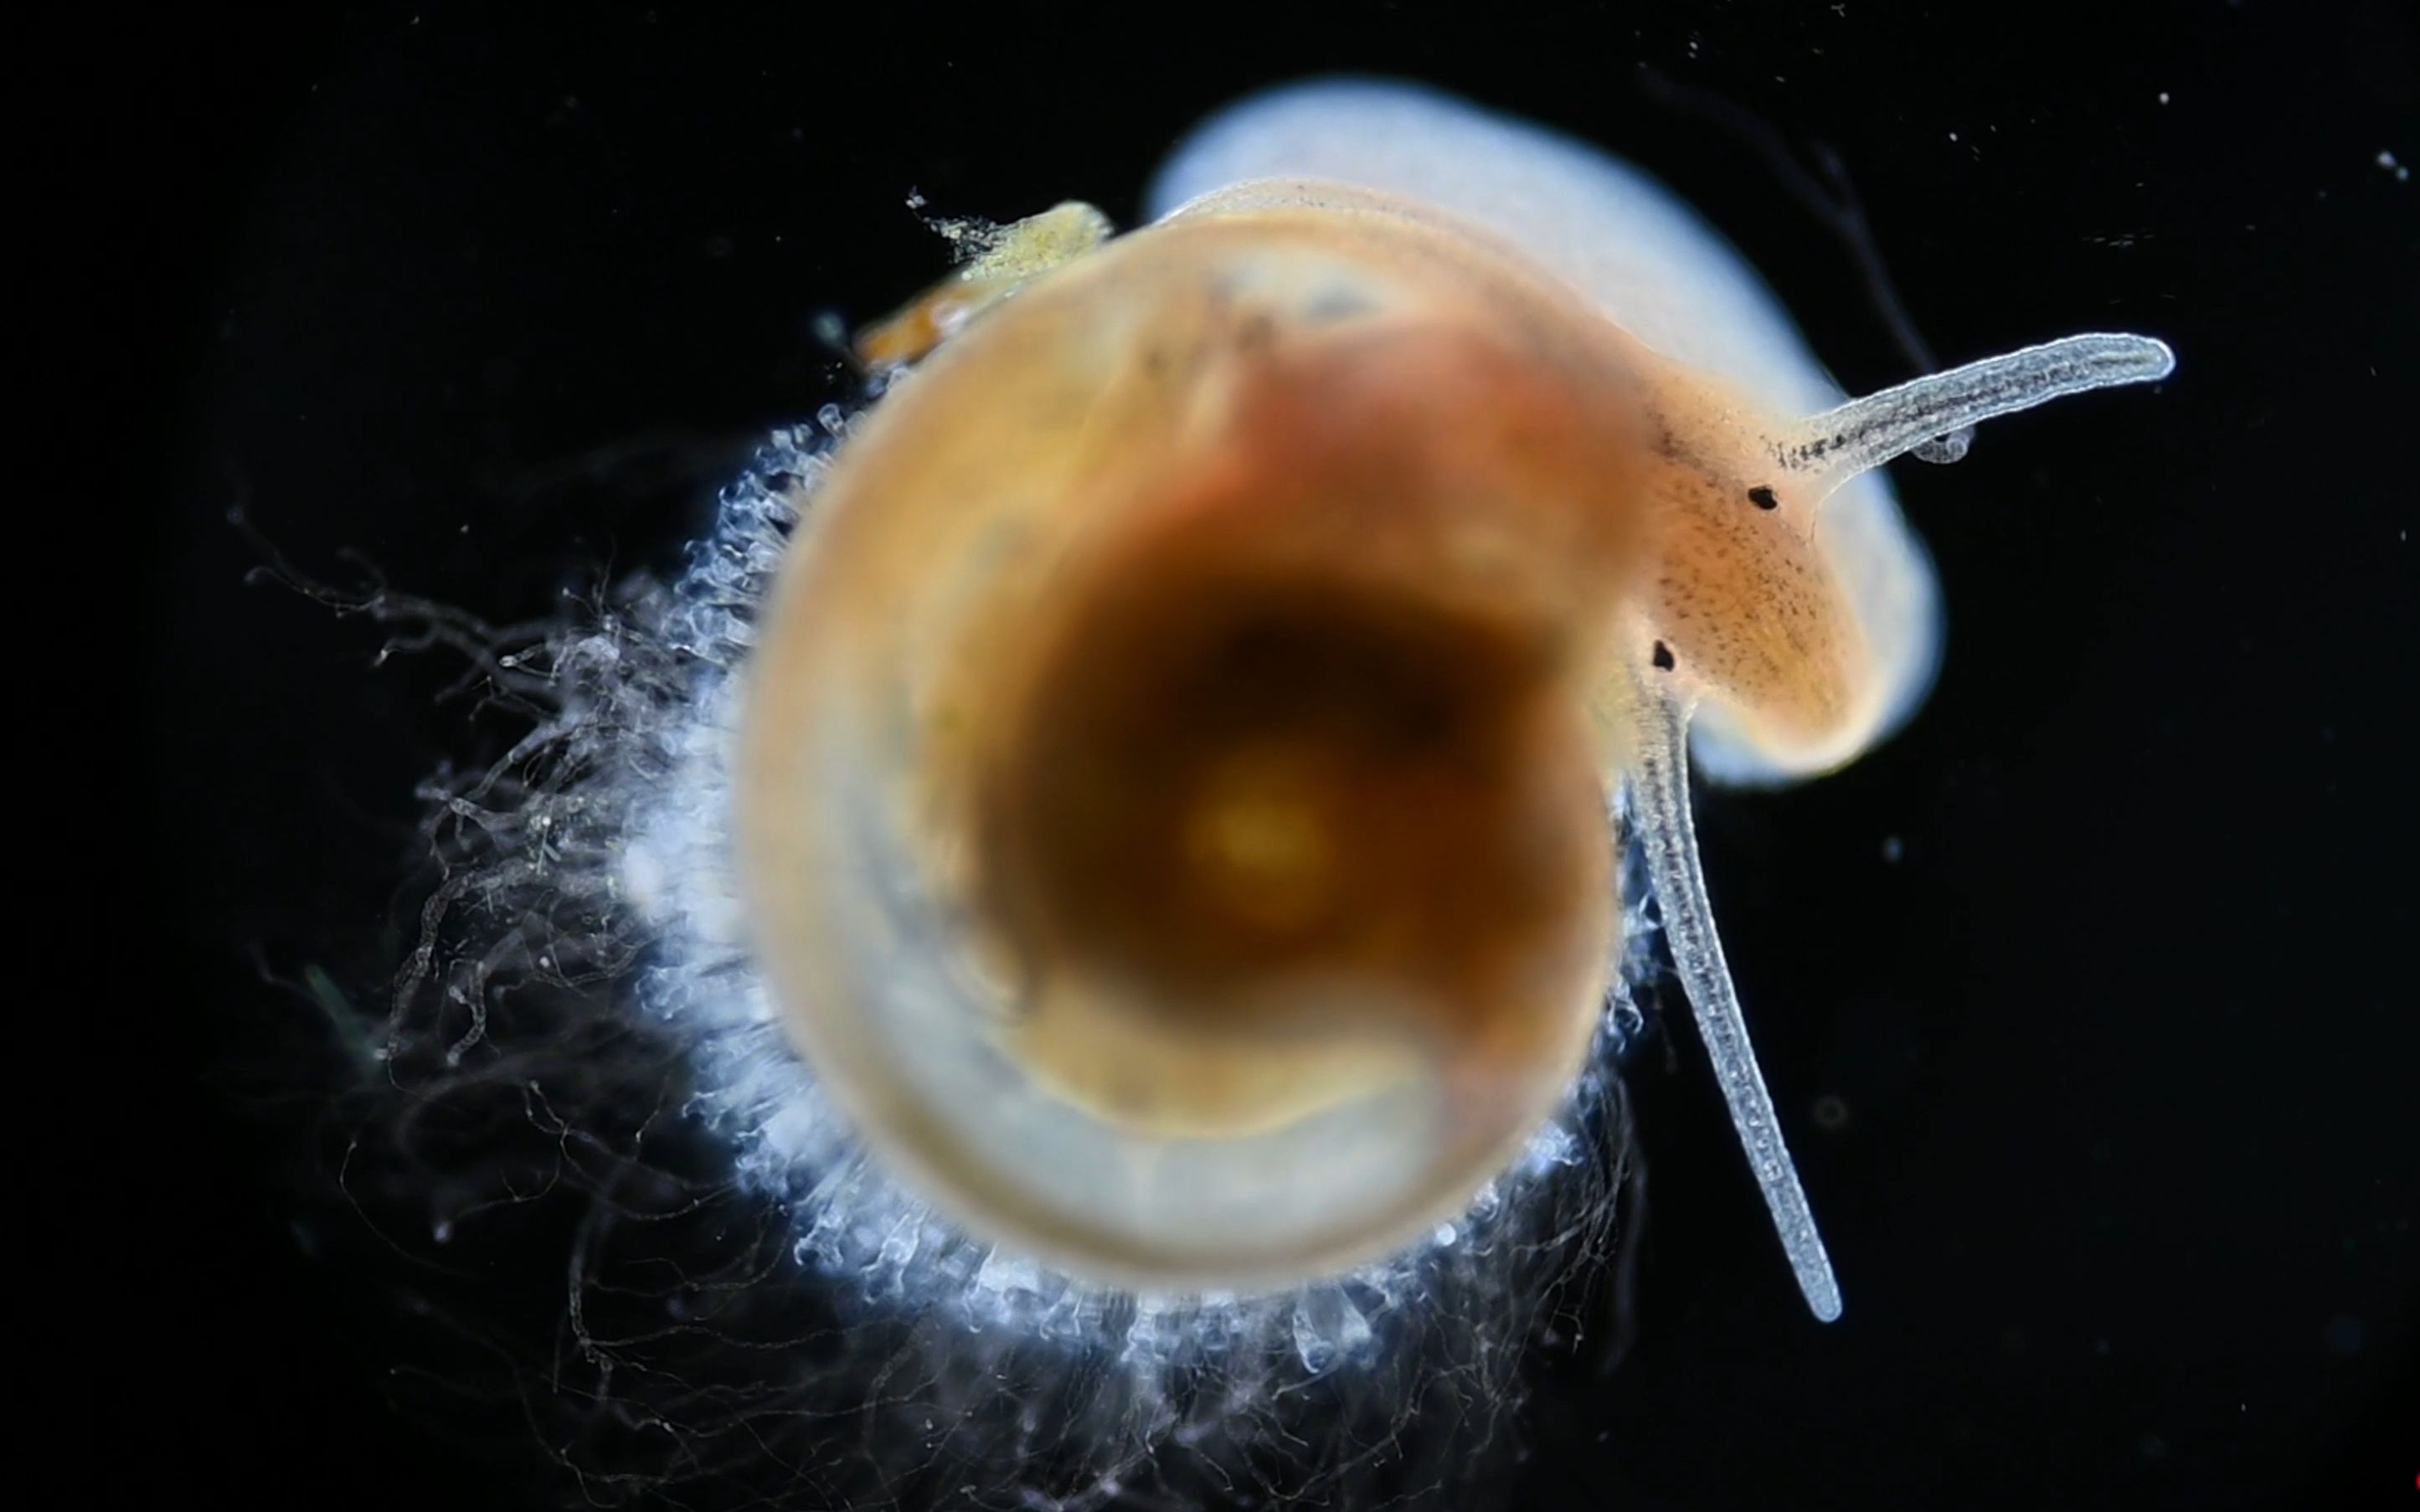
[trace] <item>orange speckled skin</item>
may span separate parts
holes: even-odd
[[[1431,1195],[1385,1218],[1394,1235],[1450,1211],[1514,1149],[1571,1080],[1595,1026],[1616,921],[1604,790],[1628,759],[1633,675],[1668,677],[1732,706],[1761,739],[1812,748],[1851,726],[1862,691],[1853,622],[1812,535],[1813,507],[1770,463],[1771,421],[1648,350],[1488,236],[1419,207],[1330,185],[1266,181],[1224,192],[1042,277],[982,315],[889,394],[843,446],[772,598],[752,679],[741,753],[739,833],[752,916],[791,1030],[876,1139],[950,1186],[954,1162],[884,1071],[876,1034],[830,1004],[854,991],[840,958],[836,818],[814,796],[835,750],[878,773],[879,815],[1005,1005],[1003,1041],[1061,1095],[1140,1129],[1203,1134],[1252,1130],[1420,1072],[1447,1109]],[[1052,1249],[1056,1235],[1007,1199],[979,1216]],[[1659,640],[1675,665],[1646,671]]]

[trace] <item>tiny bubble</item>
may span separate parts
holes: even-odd
[[[1904,853],[1904,846],[1902,839],[1897,835],[1885,836],[1882,843],[1881,852],[1885,863],[1895,864],[1902,859]]]
[[[2348,1357],[2360,1353],[2364,1346],[2366,1330],[2363,1321],[2350,1314],[2337,1314],[2327,1321],[2322,1331],[2323,1343],[2331,1353]]]

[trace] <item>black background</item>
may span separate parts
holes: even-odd
[[[414,780],[464,740],[440,669],[368,667],[377,633],[242,579],[253,552],[224,518],[238,501],[297,560],[325,570],[354,547],[405,586],[503,618],[538,611],[599,564],[663,560],[758,431],[845,393],[811,319],[878,313],[945,266],[903,198],[1005,219],[1078,195],[1126,220],[1152,162],[1192,119],[1249,86],[1340,67],[1419,77],[1612,146],[1661,175],[1742,245],[1853,392],[1907,376],[1846,250],[1751,144],[1639,86],[1642,65],[1841,154],[1916,322],[1952,362],[2083,329],[2148,330],[2180,350],[2174,380],[1993,424],[1957,469],[1898,468],[1904,501],[1939,556],[1952,624],[1946,677],[1910,733],[1843,775],[1785,795],[1707,797],[1699,817],[1736,969],[1850,1302],[1837,1328],[1804,1317],[1687,1033],[1635,1068],[1652,1196],[1631,1354],[1606,1379],[1589,1359],[1542,1361],[1519,1506],[2413,1506],[2420,1451],[2412,1374],[2420,1215],[2411,871],[2420,191],[2377,160],[2420,161],[2420,31],[2394,3],[1904,8],[1842,5],[1043,10],[1025,17],[794,4],[712,23],[617,5],[489,17],[441,8],[348,8],[278,23],[200,15],[106,39],[108,65],[81,94],[122,155],[44,174],[125,332],[61,370],[85,414],[114,416],[107,471],[140,507],[138,785],[156,797],[126,874],[156,944],[111,968],[136,1006],[87,1049],[162,1072],[159,1105],[115,1110],[91,1176],[86,1291],[71,1378],[93,1453],[50,1457],[64,1504],[539,1505],[575,1494],[506,1424],[473,1443],[396,1386],[451,1357],[396,1302],[402,1260],[337,1224],[308,1247],[310,1037],[257,965],[367,968],[391,943]],[[499,1261],[496,1306],[551,1295]]]

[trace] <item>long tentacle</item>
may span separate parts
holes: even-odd
[[[1776,459],[1785,468],[1839,482],[1981,421],[2031,408],[2061,396],[2106,387],[2156,380],[2174,371],[2174,354],[2166,345],[2149,336],[2087,332],[1921,378],[1852,401],[1802,421],[1773,440]]]
[[[1841,1316],[1840,1293],[1750,1041],[1707,898],[1688,799],[1687,731],[1690,708],[1644,687],[1637,694],[1641,744],[1633,779],[1636,814],[1670,950],[1743,1146],[1805,1298],[1817,1318],[1829,1323]]]

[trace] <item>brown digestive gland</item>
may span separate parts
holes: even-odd
[[[1076,552],[1018,644],[987,640],[972,662],[970,902],[980,935],[1015,987],[1018,1051],[1058,1093],[1140,1129],[1202,1135],[1247,1133],[1415,1075],[1438,1078],[1453,1122],[1500,1119],[1500,1100],[1575,1068],[1614,918],[1599,735],[1588,724],[1585,693],[1629,543],[1622,512],[1597,495],[1623,473],[1567,389],[1465,330],[1411,327],[1334,337],[1260,356],[1214,446],[1162,493],[1126,501],[1103,538]],[[1103,1033],[1152,1049],[1149,1065],[1105,1063]],[[1238,1070],[1238,1047],[1266,1056]]]

